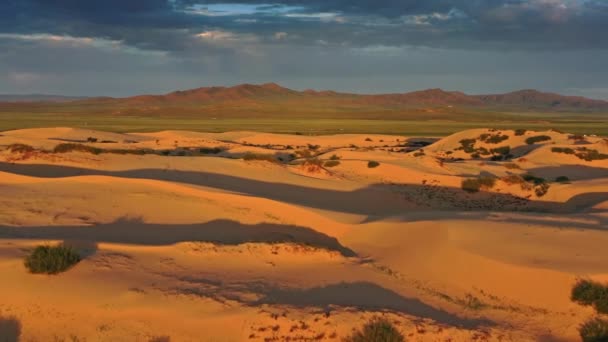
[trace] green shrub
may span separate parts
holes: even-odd
[[[329,160],[324,163],[324,167],[326,167],[330,168],[335,167],[339,165],[340,165],[340,161],[336,160]]]
[[[547,141],[551,140],[551,136],[541,135],[540,136],[536,136],[526,139],[526,143],[529,145],[531,145],[535,144],[539,142]]]
[[[459,141],[460,145],[461,143],[461,147],[457,149],[459,149],[462,150],[467,153],[474,153],[475,151],[474,144],[475,146],[476,140],[477,139],[464,139]]]
[[[371,320],[363,326],[363,328],[355,332],[350,336],[343,340],[347,342],[404,342],[405,338],[389,320],[381,318],[376,318]]]
[[[605,160],[608,159],[608,154],[603,154],[595,150],[588,149],[584,147],[580,148],[578,148],[577,151],[576,156],[580,159],[587,161],[601,160]]]
[[[503,146],[501,147],[495,148],[490,150],[492,154],[507,155],[509,154],[511,150],[510,146]]]
[[[539,185],[547,182],[546,181],[544,178],[537,177],[531,174],[526,174],[522,176],[525,181],[533,183],[536,185]]]
[[[580,326],[579,331],[580,336],[583,342],[608,342],[608,321],[603,320],[599,318],[595,318],[586,322]]]
[[[7,147],[7,148],[10,152],[15,153],[30,153],[36,150],[32,147],[32,146],[24,144],[12,144]]]
[[[555,181],[561,183],[566,183],[570,182],[570,181],[569,177],[565,176],[560,176],[556,178]]]
[[[379,162],[375,161],[369,161],[368,164],[368,168],[375,168],[379,166],[380,164]]]
[[[102,149],[85,145],[72,143],[63,143],[56,146],[55,147],[53,151],[55,153],[59,153],[80,152],[96,154],[100,154],[104,151]]]
[[[78,253],[69,246],[61,245],[56,246],[38,246],[27,256],[24,263],[27,269],[32,273],[38,273],[55,274],[63,272],[67,270],[79,262],[81,259]]]
[[[517,129],[513,132],[515,132],[515,136],[522,136],[528,131],[525,129]]]
[[[608,314],[608,285],[601,284],[590,280],[579,280],[572,289],[571,296],[571,300],[582,305],[590,306],[591,305],[600,313]]]

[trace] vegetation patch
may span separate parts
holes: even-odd
[[[37,246],[26,258],[24,262],[25,266],[31,273],[42,274],[57,274],[65,271],[77,264],[81,259],[80,255],[75,250],[68,246],[62,245],[56,246]]]
[[[579,280],[572,289],[571,296],[571,300],[579,304],[587,306],[593,306],[598,313],[608,314],[608,285],[588,280]]]
[[[608,341],[608,321],[599,318],[595,318],[586,322],[580,326],[579,331],[580,336],[583,342],[604,342]]]
[[[546,135],[539,135],[541,136],[537,136],[531,137],[526,139],[526,144],[531,145],[541,142],[547,141],[551,140],[551,137]]]
[[[34,147],[24,144],[12,144],[7,147],[7,148],[10,152],[15,153],[30,153],[35,151]]]
[[[509,136],[507,135],[495,134],[497,135],[490,135],[484,138],[482,138],[480,137],[483,142],[490,144],[498,144],[504,141],[509,139]]]
[[[555,179],[555,182],[562,183],[569,183],[570,181],[569,177],[565,176],[560,176]]]
[[[217,147],[211,148],[203,147],[205,148],[200,148],[199,151],[202,154],[218,154],[222,152],[222,149],[221,149]]]
[[[360,330],[356,331],[350,336],[344,339],[345,342],[404,342],[405,338],[391,322],[383,318],[374,318],[364,325]]]
[[[375,168],[381,165],[380,164],[380,163],[376,161],[369,161],[368,164],[368,168]]]
[[[104,151],[102,149],[85,145],[72,143],[63,143],[58,145],[53,149],[53,153],[62,153],[77,152],[81,152],[95,154],[100,154]]]
[[[279,162],[275,157],[274,155],[268,154],[261,154],[248,152],[244,155],[243,155],[242,159],[246,161],[265,161],[273,163],[277,163]]]
[[[490,189],[494,187],[496,182],[496,178],[492,177],[479,177],[477,178],[468,178],[463,180],[461,184],[461,188],[465,191],[470,193],[474,193],[478,192],[482,189]]]
[[[340,161],[336,160],[329,160],[324,162],[324,167],[330,168],[335,167],[341,164]]]
[[[570,154],[572,155],[576,153],[574,149],[570,148],[557,147],[553,147],[552,150],[553,153],[557,153]]]
[[[514,130],[515,137],[516,136],[521,136],[526,135],[524,134],[528,131],[525,129],[518,129]]]
[[[603,154],[597,151],[598,150],[593,150],[583,147],[577,149],[577,151],[576,156],[580,159],[587,161],[602,160],[607,160],[608,158],[608,154]]]

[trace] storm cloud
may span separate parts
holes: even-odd
[[[608,97],[605,84],[608,68],[604,62],[608,49],[608,2],[601,0],[327,0],[238,1],[162,0],[131,1],[117,0],[95,1],[65,0],[5,0],[0,5],[0,92],[28,92],[77,93],[83,95],[125,95],[143,92],[160,92],[200,85],[277,81],[296,88],[330,88],[362,92],[411,90],[432,86],[475,92],[491,92],[533,87],[598,97]],[[94,84],[84,82],[84,74],[97,80]],[[122,83],[116,87],[117,77]]]

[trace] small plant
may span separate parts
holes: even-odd
[[[27,269],[32,273],[36,273],[55,274],[63,272],[67,270],[76,264],[81,260],[80,255],[75,250],[68,246],[62,245],[56,246],[37,246],[26,258],[24,262]]]
[[[604,342],[608,341],[608,321],[603,320],[599,318],[595,318],[586,322],[580,326],[579,331],[580,336],[583,342]]]
[[[601,284],[590,280],[579,280],[572,289],[571,296],[571,300],[579,304],[587,306],[593,306],[599,313],[608,314],[608,285]]]
[[[87,142],[94,143],[95,143],[99,140],[97,138],[93,137],[88,137],[87,140]]]
[[[539,135],[541,136],[537,136],[531,137],[526,139],[526,144],[531,145],[541,142],[547,141],[551,140],[551,137],[546,135]]]
[[[425,154],[424,150],[420,150],[416,152],[412,155],[415,157],[418,157],[425,156]]]
[[[340,165],[340,161],[336,160],[329,160],[324,163],[324,167],[330,168],[335,167],[339,165]]]
[[[389,320],[382,318],[376,318],[371,320],[363,326],[363,328],[355,332],[350,336],[344,339],[345,342],[404,342],[405,338]]]
[[[333,161],[339,160],[342,158],[340,157],[335,154],[333,155],[329,158],[329,159]]]
[[[380,164],[380,163],[376,161],[369,161],[368,164],[368,168],[375,168],[381,165]]]
[[[370,142],[374,141],[372,139],[368,137],[368,138],[365,139],[365,141]]]
[[[513,132],[515,132],[515,136],[522,136],[528,131],[525,129],[517,129]]]
[[[24,144],[12,144],[7,147],[7,148],[10,152],[15,153],[30,153],[35,151],[35,150],[32,146]]]

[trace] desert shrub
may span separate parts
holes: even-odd
[[[521,176],[513,174],[511,174],[500,179],[504,182],[508,184],[522,184],[526,182]]]
[[[525,129],[517,129],[514,131],[515,135],[516,136],[522,136],[528,131]]]
[[[478,153],[474,153],[470,156],[474,159],[478,159],[481,158],[481,155]]]
[[[474,146],[476,142],[476,139],[464,139],[459,141],[460,145],[461,143],[461,147],[459,148],[458,149],[470,154],[475,152],[475,150]]]
[[[571,300],[582,305],[592,306],[600,313],[608,314],[608,285],[602,284],[589,280],[579,280],[572,289],[571,294]]]
[[[532,137],[526,139],[526,144],[531,145],[535,144],[539,142],[547,141],[551,140],[551,136],[541,135],[540,136],[536,136]]]
[[[368,138],[365,139],[365,141],[370,142],[374,141],[372,139],[368,137]]]
[[[329,159],[333,161],[339,160],[342,158],[340,157],[335,154],[333,154]]]
[[[153,151],[152,150],[140,149],[112,149],[108,150],[102,150],[101,149],[102,153],[120,154],[127,155],[125,154],[136,155],[144,155],[149,153],[153,153]]]
[[[169,156],[171,152],[170,150],[164,150],[159,153],[164,156]]]
[[[212,148],[202,147],[204,148],[200,148],[199,151],[202,154],[218,154],[222,152],[222,150],[221,149],[217,147]]]
[[[56,146],[53,150],[54,153],[59,153],[80,152],[96,154],[104,153],[102,149],[85,145],[72,143],[63,143]]]
[[[554,147],[552,149],[553,154],[554,153],[558,153],[571,154],[575,154],[575,152],[572,148]]]
[[[478,192],[481,188],[488,189],[493,188],[496,182],[496,178],[490,177],[480,177],[476,178],[472,178],[464,179],[461,184],[461,188],[465,191],[472,193]]]
[[[605,160],[608,159],[608,154],[603,154],[595,150],[588,149],[584,147],[582,147],[577,149],[577,151],[576,156],[580,159],[587,161],[601,160]]]
[[[276,163],[278,162],[274,155],[268,154],[260,154],[248,152],[244,155],[243,155],[242,159],[246,161],[265,161],[269,162]]]
[[[594,318],[582,324],[579,329],[579,333],[581,338],[583,342],[608,342],[608,321],[603,320],[599,318]]]
[[[525,181],[533,183],[536,185],[539,185],[544,183],[547,181],[543,178],[537,177],[531,174],[526,174],[522,176]]]
[[[570,181],[569,177],[565,176],[560,176],[556,178],[555,181],[561,183],[566,183],[570,182]]]
[[[87,140],[87,142],[94,143],[95,143],[99,140],[97,138],[93,137],[88,137]]]
[[[295,151],[295,153],[298,158],[310,158],[312,157],[312,153],[308,150],[299,150]]]
[[[505,155],[509,154],[511,150],[510,146],[504,146],[496,148],[489,150],[494,154]]]
[[[521,169],[521,168],[518,164],[514,163],[508,163],[504,164],[504,167],[508,169]]]
[[[490,144],[497,144],[509,139],[509,137],[508,135],[504,135],[496,134],[498,135],[493,135],[485,139],[483,139],[484,142]]]
[[[30,153],[34,151],[35,151],[34,147],[24,144],[12,144],[7,147],[7,148],[10,152],[15,153]]]
[[[578,141],[585,140],[585,136],[581,135],[569,135],[568,138],[569,140],[573,140]]]
[[[535,193],[537,197],[543,197],[548,191],[550,187],[550,184],[546,183],[544,183],[537,185],[535,188]]]
[[[375,168],[379,166],[380,164],[379,162],[375,161],[369,161],[368,164],[368,168]]]
[[[405,338],[389,320],[381,318],[375,318],[366,323],[360,330],[356,331],[350,336],[344,339],[345,342],[404,342]]]
[[[324,163],[324,167],[329,167],[327,168],[335,167],[339,165],[340,165],[340,161],[336,160],[329,160]]]
[[[413,155],[415,157],[425,156],[425,152],[422,150],[418,150],[420,151],[416,151]]]
[[[67,270],[79,262],[81,259],[78,253],[69,246],[61,245],[56,246],[38,246],[27,256],[24,263],[27,269],[32,273],[38,273],[55,274],[63,272]]]
[[[310,150],[315,151],[319,149],[320,147],[320,145],[307,144],[309,145],[307,145],[309,149]]]

